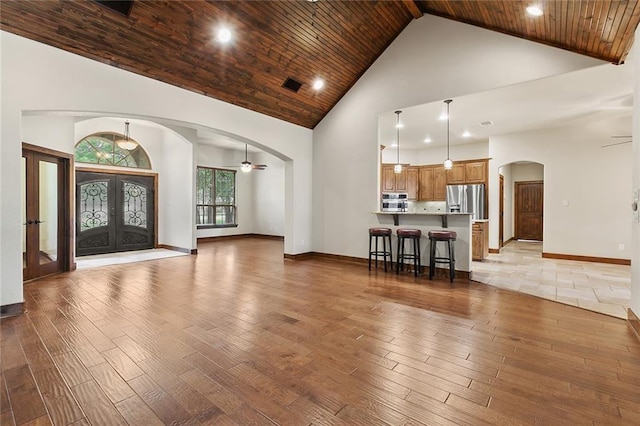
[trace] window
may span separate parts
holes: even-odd
[[[236,222],[235,187],[236,171],[202,167],[197,167],[197,174],[196,215],[196,223],[199,228],[220,227],[226,227],[237,226]]]
[[[123,138],[123,135],[116,133],[104,132],[90,135],[85,137],[76,144],[75,151],[75,161],[81,163],[86,163],[145,169],[151,169],[150,159],[140,144],[134,149],[129,151],[121,148],[114,141]]]

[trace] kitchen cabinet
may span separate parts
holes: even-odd
[[[489,252],[488,245],[489,247],[488,240],[489,235],[488,228],[488,222],[484,221],[485,222],[474,222],[472,225],[472,260],[477,261],[481,261],[487,258]]]
[[[419,175],[419,171],[418,167],[406,167],[406,191],[408,194],[408,200],[414,200],[418,199],[418,191],[419,181],[418,183]]]
[[[446,171],[447,179],[447,184],[462,184],[466,183],[465,178],[465,163],[458,163],[454,164],[452,168]]]
[[[436,166],[433,170],[433,183],[434,181],[433,190],[433,201],[446,201],[446,187],[447,183],[446,176],[446,171],[443,166]]]
[[[477,162],[469,162],[464,164],[465,170],[465,183],[486,183],[487,179],[487,161],[479,161]]]
[[[408,167],[404,164],[401,173],[395,173],[394,168],[395,164],[382,164],[381,169],[381,192],[408,192]],[[415,172],[411,172],[412,179],[415,179],[415,184],[412,182],[415,187],[414,192],[414,200],[417,193],[417,167]]]
[[[419,168],[418,190],[418,201],[446,201],[446,171],[443,166],[424,166]]]
[[[418,181],[419,191],[418,201],[433,201],[434,197],[434,167],[419,167],[419,177]]]

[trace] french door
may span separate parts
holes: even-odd
[[[23,148],[22,155],[22,215],[23,233],[22,237],[23,257],[23,280],[30,280],[59,272],[70,270],[70,254],[69,227],[70,213],[69,200],[70,156],[56,156],[54,151],[33,147],[34,150]]]
[[[155,176],[76,171],[76,256],[78,256],[155,248]]]

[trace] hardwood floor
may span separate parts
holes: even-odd
[[[151,425],[213,424],[228,425],[375,425],[396,424],[459,425],[543,424],[640,425],[640,341],[623,320],[550,301],[473,282],[430,281],[426,278],[367,270],[366,266],[318,259],[299,261],[282,260],[283,242],[263,239],[240,239],[200,244],[198,255],[88,269],[67,273],[25,285],[26,314],[1,321],[0,424]]]

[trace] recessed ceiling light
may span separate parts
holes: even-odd
[[[442,113],[438,118],[440,121],[444,121],[447,120],[448,117],[446,113]]]
[[[470,132],[466,131],[464,133],[463,131],[462,137],[467,138],[471,136]]]
[[[219,42],[224,43],[228,43],[231,39],[232,35],[230,30],[225,27],[221,27],[223,28],[219,28],[216,34],[216,38]]]
[[[543,15],[543,11],[540,7],[532,5],[527,7],[526,10],[529,15],[535,16],[539,16]]]
[[[493,126],[494,123],[490,120],[486,120],[479,123],[481,127]]]
[[[398,146],[397,143],[392,143],[391,146],[392,147],[394,148]]]
[[[428,137],[427,136],[424,140],[425,143],[430,143],[433,141]]]
[[[398,128],[402,128],[405,126],[401,123],[399,123],[394,127]]]
[[[323,80],[318,78],[318,79],[315,80],[313,84],[313,89],[318,90],[322,89],[324,85],[324,81]]]

